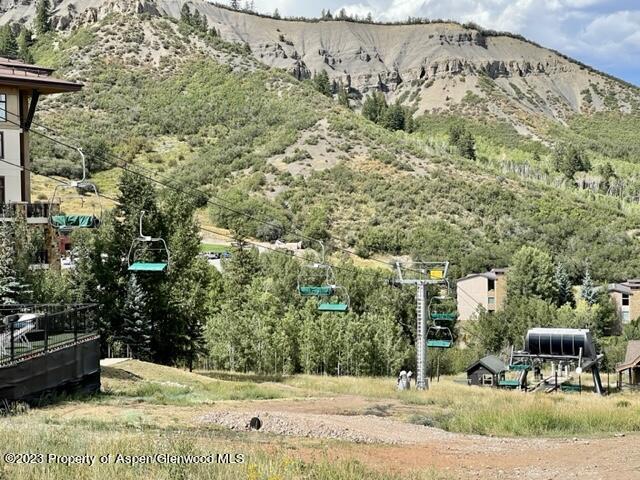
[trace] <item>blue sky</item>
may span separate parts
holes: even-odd
[[[277,7],[282,15],[318,16],[322,8],[334,11],[344,8],[350,13],[365,16],[369,11],[378,20],[398,20],[413,16],[475,22],[487,28],[516,32],[544,46],[552,48],[604,71],[640,86],[640,0],[317,0],[312,2],[307,0],[255,0],[256,10],[271,14]]]

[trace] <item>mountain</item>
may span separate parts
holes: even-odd
[[[56,5],[53,17],[54,28],[62,30],[99,21],[115,12],[170,16],[178,19],[184,4],[203,15],[225,40],[248,44],[255,59],[269,66],[284,69],[299,79],[309,78],[315,73],[326,70],[334,84],[347,86],[355,104],[372,91],[383,90],[390,102],[398,101],[413,108],[418,113],[448,111],[506,120],[523,133],[540,131],[536,117],[565,122],[574,114],[607,111],[631,112],[640,110],[640,96],[638,89],[518,36],[484,30],[479,27],[439,21],[408,25],[382,25],[349,21],[288,21],[236,11],[201,0],[64,0]],[[34,1],[1,0],[2,21],[27,21],[34,15]]]
[[[316,238],[327,238],[366,257],[405,255],[452,260],[454,276],[508,264],[512,254],[527,243],[547,249],[578,281],[587,265],[598,280],[621,280],[640,274],[638,193],[640,189],[640,122],[638,89],[520,38],[447,23],[380,25],[341,21],[282,21],[229,10],[197,0],[186,3],[207,17],[207,24],[180,19],[184,2],[176,0],[64,0],[56,4],[52,20],[54,31],[40,36],[31,48],[36,62],[58,69],[58,74],[86,83],[82,93],[43,99],[37,121],[84,145],[93,177],[103,192],[115,194],[120,165],[126,162],[191,191],[207,213],[199,191],[221,203],[268,221],[267,225],[213,205],[208,212],[211,223],[263,240],[300,239],[297,230]],[[358,111],[364,97],[376,88],[410,108],[415,122],[410,132],[393,131],[364,118]],[[78,175],[74,153],[33,135],[34,165],[42,175]],[[323,68],[336,83],[350,84],[350,108],[338,104],[334,95],[322,95],[307,78]],[[1,23],[31,23],[35,2],[0,0]],[[559,171],[555,147],[567,144],[577,147],[585,161],[578,172]],[[476,144],[470,159],[451,142],[450,129],[462,125]],[[52,181],[38,176],[36,197],[47,198]]]

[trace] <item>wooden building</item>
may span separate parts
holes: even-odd
[[[468,385],[497,387],[500,381],[505,379],[505,374],[510,368],[501,360],[497,356],[489,355],[479,360],[467,368]]]
[[[636,340],[633,340],[628,342],[626,354],[624,362],[616,366],[616,370],[618,374],[618,383],[621,387],[625,385],[636,387],[640,386],[640,341]],[[625,377],[627,377],[629,381],[625,382]]]
[[[49,201],[31,203],[31,160],[29,142],[30,131],[39,100],[44,95],[80,91],[82,84],[54,78],[52,69],[24,63],[19,61],[0,57],[0,221],[11,221],[18,216],[25,219],[30,228],[41,230],[42,236],[45,240],[42,252],[38,252],[38,263],[46,265],[59,265],[59,241],[56,230],[49,225],[49,217],[56,214],[57,204],[51,207],[55,210],[50,213]]]

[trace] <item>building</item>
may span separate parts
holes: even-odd
[[[620,320],[622,325],[627,324],[640,317],[640,279],[632,279],[622,283],[616,283],[608,285],[608,292],[616,306]]]
[[[469,385],[482,386],[498,386],[500,381],[505,380],[505,374],[509,369],[505,363],[497,357],[492,355],[489,355],[479,360],[467,368],[467,377]]]
[[[457,280],[457,299],[458,319],[461,321],[466,321],[475,317],[481,307],[488,312],[498,311],[502,308],[506,294],[506,269],[493,269],[489,272],[472,274]]]
[[[18,61],[0,57],[0,222],[18,216],[23,217],[32,228],[43,229],[44,249],[38,256],[45,263],[58,264],[58,244],[57,233],[49,225],[49,215],[57,212],[49,212],[49,201],[32,203],[31,192],[29,134],[40,97],[44,95],[80,91],[82,84],[54,78],[52,69],[23,63]]]
[[[627,386],[631,386],[638,387],[640,384],[640,341],[634,340],[628,343],[624,362],[616,366],[616,371],[618,374],[618,385],[623,386],[624,373],[628,372],[628,381]]]

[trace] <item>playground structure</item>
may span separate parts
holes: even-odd
[[[453,337],[450,328],[435,322],[450,322],[455,320],[455,314],[439,312],[431,312],[433,298],[429,299],[428,287],[432,285],[445,288],[447,296],[436,296],[435,299],[441,299],[448,298],[449,289],[448,276],[449,262],[425,262],[415,263],[409,268],[405,268],[400,262],[396,262],[396,277],[393,281],[397,286],[411,285],[416,287],[416,314],[417,319],[416,338],[416,389],[426,391],[429,387],[426,372],[428,353],[428,348],[451,348],[453,344]]]
[[[350,298],[346,288],[337,284],[333,268],[325,260],[325,248],[323,243],[319,241],[320,249],[320,253],[314,250],[315,261],[310,263],[306,263],[301,266],[297,281],[297,289],[299,294],[304,297],[317,298],[319,302],[317,308],[318,312],[329,313],[345,313],[349,311],[350,305]]]
[[[517,374],[517,379],[504,379],[499,382],[499,387],[517,389],[527,391],[542,391],[549,393],[556,391],[581,391],[581,382],[577,385],[571,383],[576,375],[579,381],[582,372],[591,371],[596,393],[603,395],[604,391],[600,376],[600,364],[604,356],[597,353],[590,330],[580,329],[550,328],[535,328],[528,331],[524,341],[524,349],[520,351],[511,350],[509,366],[509,371]],[[530,371],[540,372],[532,386],[527,382]],[[551,374],[546,376],[542,374],[543,366],[547,363],[551,365]]]

